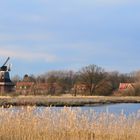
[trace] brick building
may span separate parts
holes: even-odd
[[[24,81],[19,81],[21,82],[17,82],[16,85],[16,92],[23,95],[35,94],[33,95],[40,94],[49,94],[54,95],[54,94],[59,92],[61,91],[61,87],[55,83],[39,83]]]
[[[24,82],[17,82],[16,85],[16,92],[22,94],[28,94],[33,92],[34,86],[34,82],[26,82],[22,81]]]

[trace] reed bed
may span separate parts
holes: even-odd
[[[18,111],[18,109],[14,110],[13,108],[6,109],[4,108],[0,108],[0,140],[140,140],[140,110],[135,114],[131,114],[127,116],[122,112],[121,114],[117,115],[106,112],[107,113],[98,113],[92,110],[88,111],[83,111],[79,108],[74,109],[69,107],[65,107],[62,109],[56,111],[51,107],[46,107],[41,111],[35,107],[21,107]]]

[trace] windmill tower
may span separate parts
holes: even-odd
[[[11,57],[8,57],[4,64],[0,67],[0,93],[7,93],[13,91],[14,87],[14,85],[10,79],[9,70],[10,72],[10,67],[9,67],[6,65],[10,58]]]

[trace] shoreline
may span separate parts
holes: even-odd
[[[89,106],[95,106],[109,104],[126,103],[140,103],[140,97],[130,97],[130,96],[125,97],[107,96],[76,96],[78,97],[70,96],[35,96],[21,96],[15,97],[5,96],[1,96],[0,99],[0,106],[6,107],[15,106],[40,106],[45,107],[54,106],[59,107],[68,106],[72,107]]]

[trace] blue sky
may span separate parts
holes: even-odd
[[[140,28],[140,0],[66,0],[6,0],[4,1],[0,0],[0,63],[2,64],[9,55],[11,57],[10,62],[13,65],[11,75],[19,74],[17,75],[32,74],[40,74],[52,70],[66,70],[70,69],[74,70],[78,70],[82,67],[91,64],[95,64],[104,68],[108,71],[112,71],[117,70],[121,72],[129,72],[140,69]]]

